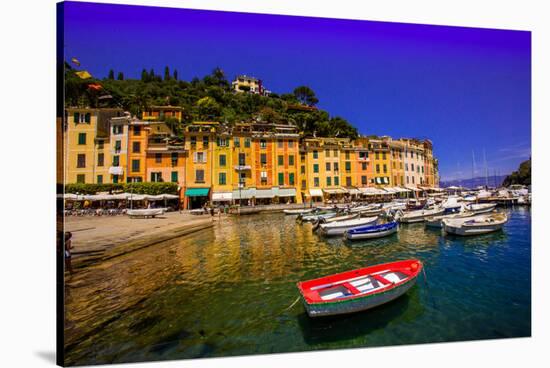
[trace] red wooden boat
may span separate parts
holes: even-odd
[[[388,302],[397,298],[409,290],[414,284],[423,266],[420,260],[405,260],[366,267],[299,283],[297,285],[300,292],[307,312],[310,317],[326,316],[350,313],[366,310]]]

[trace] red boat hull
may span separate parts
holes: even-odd
[[[366,310],[375,307],[393,300],[407,292],[415,283],[418,275],[421,271],[423,266],[420,260],[406,260],[367,267],[298,283],[297,286],[301,293],[306,310],[311,317],[323,316],[350,313]]]

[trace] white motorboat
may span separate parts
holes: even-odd
[[[395,218],[404,223],[409,223],[422,222],[428,217],[439,215],[444,213],[445,209],[441,207],[436,207],[433,209],[424,209],[411,211],[403,213],[402,211],[399,211]]]
[[[294,215],[307,214],[311,213],[315,211],[315,208],[311,208],[309,209],[287,209],[282,211],[286,214],[284,215]]]
[[[359,218],[323,224],[319,225],[319,230],[322,235],[328,236],[337,235],[341,235],[347,230],[374,224],[377,222],[378,217],[368,217],[366,218]]]
[[[452,213],[456,213],[460,211],[463,205],[458,202],[459,198],[458,196],[449,196],[441,205],[444,209],[444,213],[447,214]]]
[[[462,236],[483,234],[493,232],[501,229],[504,224],[508,221],[507,215],[503,213],[495,213],[480,215],[470,218],[456,219],[446,219],[442,221],[444,231],[447,233]]]
[[[490,212],[494,210],[497,205],[496,203],[483,203],[475,204],[477,203],[473,203],[465,206],[466,210],[475,214],[480,214]]]
[[[136,217],[146,218],[150,217],[154,218],[156,216],[164,214],[165,210],[164,208],[158,208],[154,209],[128,209],[126,212],[127,215],[132,218],[138,218]]]
[[[426,227],[437,228],[441,228],[443,227],[442,222],[444,219],[449,219],[464,218],[471,217],[475,216],[475,214],[470,212],[459,212],[461,213],[456,213],[446,214],[435,216],[425,218],[425,225]]]
[[[344,231],[344,237],[350,240],[357,240],[372,239],[379,238],[391,235],[399,231],[399,224],[395,221],[393,221],[388,223],[377,225],[364,226],[351,229]]]
[[[332,212],[325,211],[321,212],[312,214],[307,214],[298,216],[298,219],[302,221],[303,222],[313,222],[318,221],[321,219],[328,219],[332,217],[334,217],[338,214],[336,212]]]
[[[360,215],[359,213],[355,213],[353,214],[346,214],[332,217],[328,218],[321,218],[318,220],[322,223],[328,223],[344,221],[354,219],[359,217]]]

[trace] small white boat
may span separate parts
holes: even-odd
[[[127,215],[132,218],[138,218],[136,217],[146,218],[150,217],[153,218],[156,216],[164,214],[165,210],[164,208],[161,208],[157,209],[128,209],[126,212]]]
[[[313,212],[314,210],[315,212],[315,208],[312,208],[308,209],[287,209],[282,211],[286,214],[284,215],[293,215],[308,214]]]
[[[408,212],[402,213],[404,212],[398,212],[397,218],[401,222],[405,223],[409,223],[422,222],[428,217],[439,215],[445,212],[445,209],[441,207],[437,207],[433,209],[426,209],[416,210]]]
[[[360,227],[362,227],[375,224],[378,218],[376,217],[369,217],[365,218],[359,218],[342,221],[323,224],[320,225],[319,228],[321,234],[327,236],[338,235],[342,235],[345,231]]]
[[[508,221],[507,215],[503,213],[496,213],[492,214],[479,215],[473,218],[455,219],[446,219],[442,221],[444,231],[447,233],[462,236],[483,234],[493,232],[501,229],[504,224]]]
[[[379,238],[391,235],[399,231],[399,225],[397,221],[393,221],[385,224],[365,226],[355,228],[344,231],[344,237],[349,240],[353,240],[372,239]]]
[[[450,196],[440,205],[444,208],[444,212],[445,214],[456,213],[460,211],[463,205],[459,203],[459,197],[457,196]]]
[[[318,213],[301,215],[297,218],[303,222],[313,222],[318,221],[321,219],[328,219],[332,217],[334,217],[338,214],[335,212],[322,212]]]
[[[477,203],[473,203],[465,206],[465,209],[471,212],[476,214],[480,214],[490,212],[494,210],[497,205],[496,203],[483,203],[475,204]]]
[[[475,214],[470,212],[460,212],[462,213],[447,214],[429,217],[425,218],[425,226],[428,227],[437,228],[441,228],[443,227],[442,222],[444,219],[449,219],[464,218],[471,217],[475,216]]]
[[[350,220],[356,218],[357,218],[361,215],[358,213],[354,213],[356,214],[347,214],[333,217],[327,218],[320,218],[320,222],[323,223],[330,223],[343,221]]]

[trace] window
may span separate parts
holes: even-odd
[[[338,150],[336,149],[334,149],[333,154],[334,152],[334,157],[338,157]]]
[[[351,172],[351,163],[350,161],[346,161],[345,164],[345,171],[347,172]]]
[[[295,162],[294,161],[294,155],[289,155],[288,158],[288,165],[290,166],[294,166]]]
[[[386,173],[387,173],[387,166],[385,163],[383,166],[383,172]]]
[[[330,157],[330,150],[327,149],[325,152],[325,156],[328,157]]]
[[[102,140],[100,141],[98,141],[98,149],[104,149],[104,141]]]
[[[289,173],[289,185],[293,186],[295,183],[295,174],[293,173]]]
[[[85,174],[78,174],[76,178],[77,183],[85,183]]]
[[[319,179],[320,178],[316,177],[314,179],[314,187],[319,187]]]
[[[97,175],[97,184],[103,184],[103,175]]]
[[[336,173],[339,169],[339,165],[336,161],[333,165],[334,170]]]
[[[177,166],[178,162],[178,157],[179,157],[177,152],[172,152],[171,155],[171,165],[173,166]]]
[[[334,185],[337,186],[339,185],[339,178],[340,177],[336,176],[334,178]]]
[[[115,183],[115,184],[119,182],[119,176],[117,175],[113,175],[113,183]]]
[[[219,155],[219,166],[221,167],[225,167],[226,165],[226,156],[224,153],[223,155]]]
[[[360,160],[364,160],[368,159],[368,152],[359,152],[359,158]]]
[[[80,118],[80,114],[77,112],[76,111],[73,115],[73,120],[75,124],[79,123]]]
[[[300,172],[301,174],[305,174],[305,167],[303,164],[300,168]]]
[[[229,143],[228,145],[228,140],[225,138],[218,138],[217,145],[220,147],[228,147]]]
[[[79,133],[78,136],[78,144],[81,145],[85,145],[86,143],[86,133]]]
[[[239,175],[239,184],[244,185],[246,181],[246,173],[244,172],[240,172]]]
[[[85,124],[86,123],[90,123],[91,119],[91,115],[90,113],[86,113],[84,117]]]
[[[415,165],[411,163],[411,171],[414,172],[415,171],[414,166]]]
[[[151,182],[162,182],[162,173],[160,172],[151,172]]]
[[[240,138],[238,137],[234,137],[234,147],[240,147]]]
[[[78,154],[77,157],[77,168],[85,168],[86,166],[86,155],[84,154]]]
[[[118,135],[123,133],[123,126],[121,125],[115,125],[112,127],[112,131],[114,135]]]
[[[378,164],[376,164],[376,173],[380,173],[380,165]]]
[[[331,164],[332,163],[328,162],[326,164],[326,171],[331,171]]]
[[[278,184],[279,186],[283,186],[284,184],[284,173],[278,173]]]
[[[313,153],[313,159],[318,159],[318,151],[314,150]]]
[[[132,135],[136,136],[140,136],[141,134],[141,126],[137,125],[136,124],[133,128],[133,132],[134,134]]]
[[[397,184],[398,180],[397,181],[397,176],[394,176],[394,185]]]
[[[382,152],[382,160],[386,160],[386,152]]]
[[[379,152],[376,152],[375,155],[375,159],[378,160],[379,160]]]
[[[160,153],[155,153],[155,163],[162,163],[162,154]]]
[[[278,155],[278,164],[279,166],[283,166],[284,164],[284,156],[282,155]]]
[[[115,152],[117,152],[117,153],[121,151],[121,142],[120,140],[116,140],[115,143]]]
[[[365,170],[363,171],[367,170],[367,164],[366,162],[362,162],[361,164],[362,168],[362,170]]]
[[[346,160],[350,160],[350,153],[351,152],[347,151],[345,153],[345,158]]]
[[[263,139],[261,140],[260,141],[260,148],[265,149],[267,146],[267,141]]]
[[[245,138],[244,144],[245,148],[249,148],[251,144],[251,142],[250,138]]]
[[[138,159],[133,159],[132,162],[132,172],[139,172],[140,170],[140,160]]]
[[[313,172],[315,173],[319,173],[319,165],[317,164],[313,164]]]
[[[132,145],[132,152],[135,153],[140,153],[141,149],[141,142],[133,142]]]
[[[300,160],[302,163],[305,162],[305,155],[303,154],[300,155]]]
[[[194,162],[199,163],[205,163],[206,161],[205,157],[204,152],[195,152],[194,155]]]
[[[282,140],[278,140],[277,143],[278,148],[283,148],[284,144],[284,141]]]
[[[406,179],[407,184],[409,184],[409,176],[407,176]]]
[[[367,176],[361,176],[361,184],[363,185],[367,185]]]
[[[219,185],[226,185],[226,174],[225,172],[221,172],[220,174],[219,172]]]
[[[266,185],[268,180],[267,179],[267,172],[263,171],[259,174],[261,174],[261,183],[262,185]]]
[[[413,158],[414,158],[414,152],[411,151],[410,154],[411,154],[410,157]]]
[[[196,136],[191,136],[190,139],[190,143],[192,147],[196,147],[196,143],[197,139]]]
[[[204,183],[204,170],[200,169],[197,169],[195,172],[195,182],[198,183]]]
[[[424,175],[424,166],[422,166],[422,172]]]
[[[207,136],[203,136],[203,147],[204,149],[208,148],[209,144],[209,137]]]
[[[351,178],[352,177],[346,177],[346,186],[348,186],[348,187],[352,185]]]
[[[260,156],[260,161],[261,165],[267,165],[267,155],[264,153],[263,152]]]
[[[301,183],[301,189],[305,190],[306,188],[306,180],[302,180]]]
[[[113,159],[112,166],[118,167],[120,164],[120,156],[116,155],[117,156],[113,156]]]
[[[97,164],[97,166],[101,167],[104,166],[104,154],[102,153],[98,153]]]
[[[412,179],[412,183],[415,184],[415,177],[413,176],[410,178]]]
[[[238,156],[238,161],[240,166],[242,166],[246,165],[246,158],[245,160],[246,155],[243,153],[239,153]]]
[[[290,140],[288,142],[288,146],[289,150],[290,148],[294,148],[294,141]]]
[[[408,163],[405,163],[405,171],[408,171]]]
[[[176,171],[172,171],[171,174],[171,182],[176,183],[178,182],[178,172]]]
[[[331,178],[332,177],[326,177],[326,184],[327,186],[331,186],[332,185]]]

